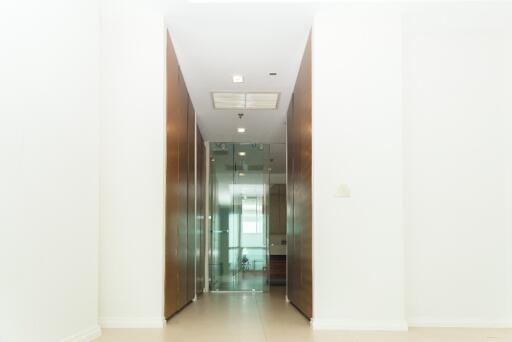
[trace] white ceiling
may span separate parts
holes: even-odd
[[[278,4],[274,3],[250,4],[213,4],[187,3],[180,1],[180,6],[169,6],[166,19],[187,86],[198,117],[198,124],[206,141],[227,142],[282,143],[286,142],[286,114],[303,52],[311,24],[313,11],[307,4]],[[245,110],[243,119],[238,119],[239,110],[213,110],[211,91],[226,91],[277,92],[281,93],[277,110]],[[240,85],[232,83],[232,74],[242,74],[246,81]],[[236,132],[237,127],[245,127],[247,131],[244,135]],[[269,72],[277,72],[277,76],[269,76]]]

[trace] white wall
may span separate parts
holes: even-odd
[[[491,327],[512,326],[512,96],[512,8],[510,4],[490,5],[466,4],[453,5],[363,6],[340,6],[340,11],[317,15],[313,31],[313,119],[314,311],[315,326],[322,328],[399,328],[404,320],[403,306],[405,294],[407,322],[414,326],[452,326]],[[352,193],[349,198],[335,198],[336,186],[347,183]]]
[[[101,208],[100,271],[100,324],[105,327],[161,327],[163,323],[163,270],[165,142],[165,28],[162,16],[148,9],[134,6],[122,1],[105,1],[102,13],[102,112],[101,149]]]
[[[0,1],[0,244],[0,341],[16,342],[37,341],[71,341],[81,338],[91,338],[101,333],[97,324],[97,287],[99,208],[99,31],[98,2],[89,0],[66,1],[62,0],[34,1]]]
[[[320,12],[315,18],[313,29],[313,128],[313,251],[314,327],[319,328],[362,329],[405,329],[404,304],[404,272],[402,219],[403,215],[402,189],[401,19],[398,12],[375,7],[369,8],[343,6],[339,11]],[[334,197],[339,184],[347,184],[351,191],[351,197]]]
[[[467,5],[463,7],[437,8],[406,12],[404,16],[404,61],[405,179],[405,229],[407,233],[407,255],[408,317],[411,325],[474,326],[512,326],[512,284],[511,279],[512,265],[512,11],[510,5],[495,8]]]

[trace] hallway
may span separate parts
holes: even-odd
[[[414,328],[407,332],[366,332],[344,331],[316,331],[311,329],[307,320],[290,305],[284,301],[284,287],[274,289],[268,293],[242,293],[206,294],[172,318],[164,329],[104,329],[102,337],[94,341],[101,342],[158,342],[169,341],[192,342],[262,342],[307,342],[311,341],[334,342],[480,342],[490,341],[499,342],[512,341],[512,329],[466,329]]]
[[[1,0],[0,9],[0,342],[319,342],[512,342],[512,4],[512,0],[377,0]]]

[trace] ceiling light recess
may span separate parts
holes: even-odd
[[[237,130],[238,133],[245,133],[246,131],[246,129],[242,127],[239,127]]]
[[[239,154],[238,152],[239,156],[245,156],[246,154],[246,152],[239,152]]]
[[[280,92],[250,92],[246,93],[240,92],[212,92],[212,98],[214,109],[220,110],[225,109],[248,109],[271,110],[277,109],[280,95]]]
[[[242,83],[244,82],[244,78],[243,75],[233,75],[232,78],[233,83]]]

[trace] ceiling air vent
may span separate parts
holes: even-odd
[[[277,109],[277,106],[279,97],[279,93],[246,93],[245,104],[245,109]]]
[[[215,109],[245,109],[245,93],[236,93],[220,92],[212,93],[212,96]]]
[[[212,92],[212,98],[214,109],[220,110],[227,109],[249,109],[270,110],[274,110],[278,108],[279,92],[254,92],[250,93],[232,92]]]

